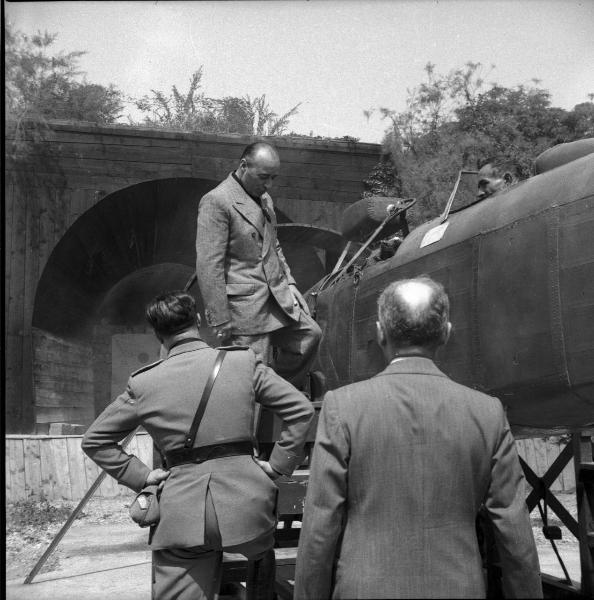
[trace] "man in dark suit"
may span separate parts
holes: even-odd
[[[426,277],[394,282],[380,296],[378,306],[378,341],[389,365],[375,377],[327,393],[323,403],[311,466],[296,568],[295,599],[350,598],[485,598],[486,591],[475,525],[476,516],[482,504],[491,520],[500,557],[505,596],[512,598],[542,598],[538,559],[524,497],[524,481],[511,431],[499,400],[451,381],[434,363],[435,352],[450,336],[449,302],[442,286]]]
[[[147,308],[147,318],[168,353],[165,359],[140,369],[131,375],[127,388],[89,427],[81,443],[84,452],[119,483],[138,491],[148,484],[163,484],[160,500],[161,519],[150,535],[154,568],[153,589],[156,600],[193,600],[213,597],[218,592],[221,574],[222,551],[241,553],[254,561],[269,553],[274,541],[277,488],[273,481],[282,474],[290,475],[302,459],[301,453],[313,413],[311,402],[268,367],[257,361],[253,351],[244,347],[228,348],[193,444],[202,461],[181,462],[171,453],[183,446],[218,352],[199,339],[199,321],[193,297],[180,291],[157,297]],[[255,401],[275,412],[285,423],[268,461],[256,460],[251,453]],[[139,426],[144,427],[166,459],[168,469],[151,469],[136,457],[125,452],[118,443]]]
[[[296,285],[277,238],[275,213],[269,191],[281,165],[278,154],[270,144],[257,142],[245,148],[237,169],[220,184],[201,199],[198,209],[196,247],[197,258],[196,269],[197,280],[204,303],[207,323],[216,333],[219,342],[228,341],[234,344],[249,345],[266,364],[270,363],[271,346],[278,348],[274,366],[276,372],[298,387],[303,387],[308,370],[314,359],[321,335],[320,328],[311,317],[306,303]]]

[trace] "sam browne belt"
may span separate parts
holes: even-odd
[[[218,458],[241,455],[253,455],[253,446],[251,441],[241,441],[239,442],[233,442],[216,444],[193,448],[179,448],[164,453],[164,457],[168,468],[190,463],[198,464]]]

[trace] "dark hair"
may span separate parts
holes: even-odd
[[[172,291],[160,295],[154,298],[146,307],[145,315],[148,322],[159,337],[174,335],[183,331],[197,324],[197,316],[195,300],[192,296],[182,291]]]
[[[246,146],[240,158],[240,159],[246,159],[246,161],[250,161],[254,158],[258,151],[262,149],[266,149],[278,157],[278,153],[276,149],[270,143],[258,141],[253,143]]]
[[[378,319],[385,333],[394,344],[401,345],[433,346],[443,343],[445,339],[449,317],[449,299],[442,285],[425,275],[416,278],[399,280],[392,283],[383,291],[378,300]],[[427,301],[414,306],[403,296],[402,289],[405,285],[413,282],[423,284],[429,287],[429,295]]]

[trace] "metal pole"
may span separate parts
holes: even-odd
[[[37,562],[24,581],[24,584],[30,584],[48,559],[54,551],[74,521],[105,478],[106,472],[102,471],[73,511],[58,533],[54,538],[44,553]],[[125,448],[132,439],[136,433],[135,429],[121,443],[122,448]]]
[[[195,271],[188,281],[183,289],[184,292],[188,292],[197,280],[197,274]]]

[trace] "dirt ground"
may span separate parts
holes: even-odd
[[[74,502],[48,503],[31,503],[20,505],[8,505],[6,509],[6,579],[10,580],[26,577],[59,531],[76,506]],[[46,564],[39,573],[46,573],[59,570],[68,557],[64,551],[64,546],[69,537],[77,536],[79,532],[92,529],[96,526],[111,530],[123,525],[132,524],[137,532],[146,536],[129,518],[127,510],[128,500],[122,498],[110,499],[95,498],[90,500]]]
[[[8,600],[35,600],[39,599],[66,600],[104,598],[113,593],[118,595],[118,600],[137,600],[150,598],[150,554],[146,543],[148,532],[135,525],[128,516],[126,498],[111,499],[92,499],[61,541],[53,555],[36,577],[33,585],[22,585],[24,580],[60,529],[74,508],[75,503],[18,507],[7,505],[6,567],[7,595]],[[539,513],[536,508],[532,515],[533,530],[538,549],[542,572],[558,577],[563,577],[563,572],[549,542],[544,537]],[[561,525],[563,537],[556,544],[572,580],[580,582],[579,547],[577,541],[565,527]],[[575,494],[558,494],[557,497],[573,516],[577,514]],[[554,515],[549,514],[549,524],[561,524]]]

